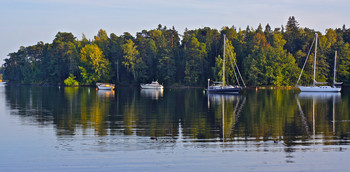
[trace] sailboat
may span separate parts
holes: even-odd
[[[337,82],[335,81],[336,75],[336,59],[337,51],[335,51],[334,70],[333,86],[319,86],[317,85],[323,84],[327,84],[327,82],[317,82],[315,78],[316,76],[316,63],[317,45],[317,32],[315,35],[315,53],[314,62],[313,81],[313,85],[311,86],[301,86],[297,85],[300,79],[304,68],[307,61],[308,55],[309,57],[310,52],[309,52],[303,67],[299,76],[299,78],[296,85],[301,91],[302,92],[339,92],[341,91],[341,87],[337,86],[342,84],[342,82]]]
[[[214,82],[214,85],[210,86],[210,79],[208,79],[208,85],[207,92],[210,93],[232,94],[236,94],[240,92],[242,88],[242,86],[240,86],[239,81],[236,74],[235,67],[236,67],[237,72],[239,75],[244,87],[245,87],[245,85],[239,70],[237,65],[236,62],[232,56],[230,56],[229,61],[230,59],[231,63],[238,85],[232,86],[234,85],[226,85],[225,82],[225,56],[226,42],[226,38],[224,34],[224,39],[223,58],[223,71],[222,82]],[[232,52],[230,48],[228,46],[228,50],[231,52],[228,54],[232,55]],[[233,61],[235,65],[234,67],[232,61]]]

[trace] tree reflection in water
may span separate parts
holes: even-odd
[[[317,127],[316,120],[316,115],[323,115],[328,116],[328,117],[330,121],[327,121],[327,123],[331,123],[332,127],[332,132],[330,132],[328,128],[328,133],[333,133],[331,134],[336,135],[336,103],[340,103],[341,105],[341,93],[337,92],[333,93],[333,92],[324,93],[312,92],[300,92],[296,98],[297,102],[300,113],[303,117],[304,118],[303,123],[304,124],[307,131],[310,131],[309,127],[310,128],[305,120],[307,120],[303,111],[303,109],[300,104],[300,99],[305,101],[312,102],[312,135],[313,143],[320,142],[320,143],[325,142],[327,143],[330,138],[329,137],[325,137],[322,135],[315,135],[320,133],[316,131],[316,125]],[[323,108],[318,108],[315,106],[320,106]],[[329,113],[331,116],[331,118],[329,118]],[[325,108],[328,104],[329,107]]]
[[[131,136],[151,138],[158,138],[156,140],[179,141],[179,136],[185,142],[219,142],[223,141],[227,144],[233,146],[251,144],[259,147],[265,144],[281,144],[288,147],[295,146],[306,146],[315,144],[324,145],[349,144],[350,121],[349,112],[349,92],[345,89],[341,95],[311,95],[298,94],[291,90],[248,90],[239,95],[209,95],[203,94],[201,89],[166,89],[162,92],[147,92],[134,88],[119,88],[115,91],[100,91],[90,88],[64,88],[20,86],[6,86],[6,100],[10,108],[16,110],[13,114],[18,115],[26,119],[31,119],[28,123],[40,126],[41,125],[53,124],[59,136],[80,134],[84,135],[113,136]]]

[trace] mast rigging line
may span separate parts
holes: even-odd
[[[237,77],[237,75],[234,67],[231,59],[230,60],[231,64],[235,77],[238,84],[240,87],[240,83]],[[231,51],[229,49],[229,53],[233,56]],[[230,57],[231,57],[231,56],[230,55]]]
[[[233,67],[232,62],[233,61],[237,70],[237,71],[244,86],[245,88],[246,86],[240,72],[236,62],[232,56],[233,56],[233,52],[231,48],[232,47],[226,46],[228,47],[228,51],[231,52],[229,54],[230,58],[229,58],[231,62],[231,64],[233,68],[233,72],[234,71],[235,71],[234,67]],[[236,76],[236,79],[239,85],[239,81]]]
[[[301,70],[301,72],[297,81],[296,86],[297,86],[300,79],[301,79],[301,75],[302,75],[304,69],[307,62],[312,49],[313,45],[315,41],[315,38],[314,38],[309,50],[307,57]]]

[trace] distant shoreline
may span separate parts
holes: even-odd
[[[284,90],[296,90],[299,88],[292,86],[284,87],[266,86],[247,86],[246,89],[267,90],[281,89]],[[28,86],[47,87],[70,87],[68,86],[57,84],[46,84],[48,83],[42,84],[37,84],[19,83],[7,82],[5,81],[1,83],[5,83],[11,85],[24,85]],[[206,87],[198,86],[192,86],[178,85],[176,86],[166,86],[163,88],[170,89],[195,89],[193,88],[200,89],[206,89]],[[117,87],[115,88],[122,87],[130,87],[132,88],[141,87],[137,84],[120,84],[115,86]],[[93,85],[79,85],[81,86],[76,86],[79,87],[97,87]],[[349,86],[344,86],[342,87],[346,88]]]

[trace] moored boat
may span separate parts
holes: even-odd
[[[115,86],[114,84],[106,83],[96,83],[96,87],[97,86],[99,90],[112,90],[116,87]]]
[[[324,85],[322,86],[317,86],[323,84],[327,84],[327,82],[317,82],[316,79],[316,68],[317,42],[317,32],[315,35],[315,50],[314,57],[313,76],[313,85],[311,86],[299,86],[298,83],[300,79],[304,68],[308,58],[310,52],[309,52],[304,64],[304,65],[299,76],[296,86],[300,89],[301,92],[340,92],[341,90],[341,86],[342,82],[337,82],[335,81],[336,75],[336,61],[337,51],[335,51],[334,64],[334,70],[333,85],[331,86]]]
[[[241,91],[243,87],[239,84],[239,81],[237,77],[236,72],[239,74],[241,81],[244,87],[245,87],[245,85],[239,70],[237,65],[236,62],[232,56],[229,56],[229,60],[231,61],[232,68],[234,72],[236,79],[238,85],[226,85],[225,82],[225,49],[227,48],[226,45],[226,40],[225,35],[224,35],[223,62],[223,69],[222,82],[214,82],[214,85],[210,86],[210,79],[208,79],[208,86],[207,91],[208,93],[225,94],[237,94]],[[230,48],[228,48],[229,54],[231,55],[232,53]]]
[[[229,93],[227,94],[232,93],[239,93],[239,92],[242,88],[241,86],[237,86],[227,85],[224,86],[220,85],[211,85],[213,86],[209,86],[207,90],[209,94],[210,93]],[[214,82],[218,84],[220,82]]]
[[[144,89],[163,89],[164,88],[163,85],[160,84],[156,81],[152,81],[152,83],[148,84],[140,84],[141,88]]]
[[[298,86],[298,88],[299,88],[301,92],[339,92],[341,91],[341,87],[329,86]]]

